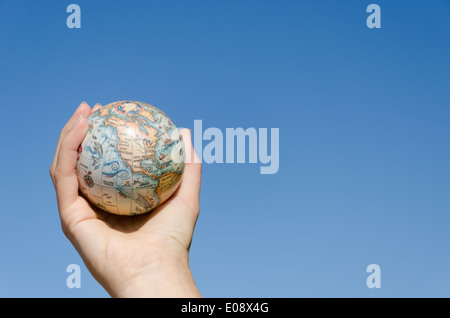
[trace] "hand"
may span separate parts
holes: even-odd
[[[53,162],[50,167],[50,174],[55,188],[63,232],[76,248],[90,272],[112,297],[201,297],[192,277],[189,267],[188,255],[195,225],[199,212],[199,199],[201,179],[201,164],[192,158],[186,164],[181,183],[178,189],[171,198],[152,212],[136,216],[118,216],[103,211],[88,203],[78,192],[78,181],[76,173],[77,150],[88,130],[87,118],[102,105],[96,104],[92,110],[89,105],[83,102],[62,130],[57,146]],[[186,153],[196,156],[192,146],[190,131],[184,128],[181,132],[185,145]]]

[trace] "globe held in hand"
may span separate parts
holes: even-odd
[[[77,166],[77,174],[79,182],[79,188],[84,197],[94,205],[113,214],[126,215],[134,215],[149,212],[167,200],[176,190],[180,183],[184,167],[184,146],[182,138],[173,122],[159,109],[146,103],[134,101],[119,101],[104,106],[92,114],[89,118],[89,130],[78,151]]]

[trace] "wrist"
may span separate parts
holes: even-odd
[[[133,275],[127,281],[122,283],[120,287],[114,289],[109,292],[112,297],[127,298],[193,298],[202,297],[196,286],[189,267],[188,256],[181,259],[161,259],[150,264]]]

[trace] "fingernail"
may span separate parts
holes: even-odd
[[[82,117],[84,117],[82,113],[76,120],[73,124],[71,128],[72,130],[75,126],[76,128],[76,126],[80,121]]]
[[[191,135],[191,130],[187,128],[178,128],[179,133],[182,134],[184,133],[187,134]]]
[[[96,111],[102,107],[103,106],[99,103],[95,104],[92,110],[95,111]]]

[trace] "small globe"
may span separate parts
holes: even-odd
[[[94,205],[110,213],[122,215],[134,215],[149,212],[164,202],[175,192],[181,181],[182,174],[184,170],[184,145],[182,138],[173,122],[159,109],[146,103],[134,101],[119,101],[104,106],[92,114],[89,118],[89,130],[78,151],[77,164],[77,173],[80,191],[84,197]]]

